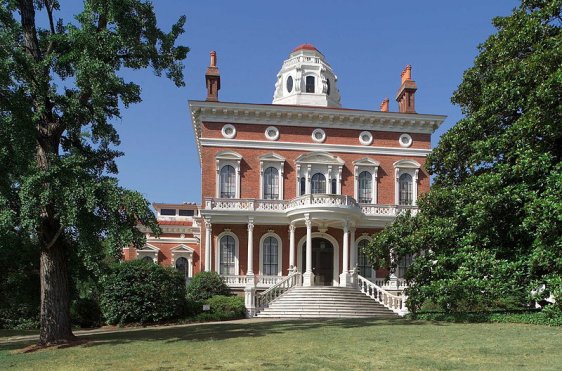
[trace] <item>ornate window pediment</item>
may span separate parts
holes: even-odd
[[[307,153],[300,156],[294,161],[298,164],[313,164],[334,165],[344,165],[345,162],[339,157],[326,152],[310,152],[312,153]]]
[[[155,246],[148,243],[146,243],[141,249],[137,249],[136,251],[137,259],[148,259],[148,258],[152,259],[154,263],[158,263],[158,257],[160,250],[160,249]]]
[[[339,157],[326,152],[311,152],[303,154],[296,159],[296,189],[300,190],[300,195],[313,193],[312,178],[319,179],[322,174],[325,183],[329,188],[325,186],[324,192],[329,192],[333,194],[341,194],[341,184],[343,168],[345,162]],[[317,191],[318,189],[313,190]]]
[[[421,166],[417,161],[406,159],[397,161],[393,164],[395,169],[395,205],[407,205],[416,206],[417,200],[418,186],[417,188],[419,170]]]

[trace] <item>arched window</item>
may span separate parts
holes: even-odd
[[[263,270],[262,274],[267,275],[278,275],[278,247],[278,241],[275,237],[269,236],[264,239],[263,244]]]
[[[220,240],[220,262],[219,273],[222,275],[235,275],[235,241],[233,237],[229,235],[225,235]]]
[[[364,250],[369,243],[368,239],[364,239],[359,242],[357,247],[358,251],[357,254],[359,274],[366,278],[372,278],[372,266],[370,265]]]
[[[315,77],[313,76],[307,76],[306,79],[306,93],[314,93],[315,91]]]
[[[175,268],[187,279],[189,275],[189,269],[188,260],[184,257],[179,257],[175,262]]]
[[[358,187],[358,202],[363,203],[372,203],[372,177],[371,173],[367,171],[364,171],[359,174],[358,181],[359,182]]]
[[[331,183],[331,193],[333,194],[337,194],[337,180],[334,178],[332,178]]]
[[[399,205],[413,205],[413,183],[412,176],[406,173],[399,176]]]
[[[320,173],[317,173],[312,176],[311,182],[312,194],[325,194],[326,192],[326,180],[324,175]]]
[[[279,174],[278,169],[272,167],[268,167],[264,172],[264,176],[263,180],[264,184],[263,186],[264,192],[263,198],[269,200],[279,200]]]
[[[220,198],[236,198],[236,182],[235,169],[230,165],[226,165],[221,168],[220,175]]]
[[[148,262],[150,263],[154,263],[154,259],[152,257],[148,256],[144,256],[142,259],[142,261]]]
[[[413,256],[410,254],[404,256],[399,260],[398,265],[398,277],[400,278],[404,278],[407,270],[412,263],[413,261]]]
[[[301,177],[300,182],[300,195],[304,195],[306,191],[306,181],[305,177]]]

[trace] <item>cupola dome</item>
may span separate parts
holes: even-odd
[[[340,107],[340,95],[336,85],[337,77],[321,52],[311,44],[302,44],[295,48],[284,62],[277,76],[273,100],[273,104],[302,105],[332,107]]]

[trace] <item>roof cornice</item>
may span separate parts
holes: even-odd
[[[432,134],[442,123],[447,116],[440,115],[418,114],[373,111],[324,107],[263,104],[255,104],[223,102],[195,101],[191,100],[189,104],[198,151],[201,159],[201,122],[215,122],[269,125],[277,125],[307,127],[336,128],[362,130],[402,132]]]

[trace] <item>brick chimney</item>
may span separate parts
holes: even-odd
[[[210,51],[210,64],[206,72],[205,76],[207,92],[207,96],[206,101],[218,101],[218,90],[220,90],[220,74],[217,66],[216,65],[217,59],[215,51]]]
[[[385,98],[380,105],[380,111],[383,112],[388,112],[389,110],[389,98]]]
[[[414,95],[417,89],[417,85],[411,78],[411,65],[407,65],[402,72],[401,77],[401,85],[396,96],[396,100],[399,106],[399,113],[416,113],[415,108],[415,102]]]

